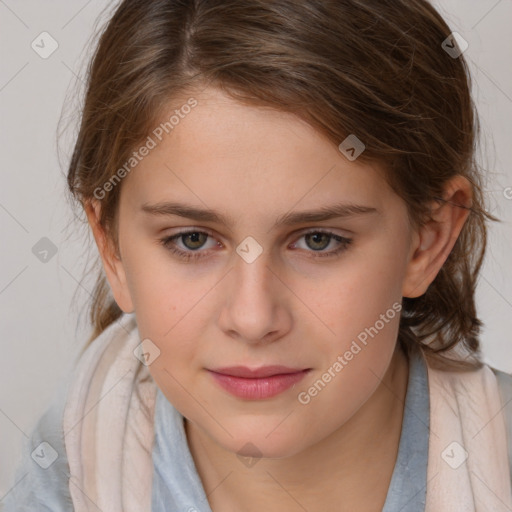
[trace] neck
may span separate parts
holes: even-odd
[[[290,505],[298,510],[348,510],[352,512],[382,510],[398,453],[408,376],[408,360],[397,343],[397,348],[385,376],[377,389],[366,403],[342,426],[318,443],[291,457],[278,459],[262,459],[250,467],[244,467],[235,453],[227,451],[202,432],[197,426],[185,420],[185,428],[191,453],[213,511],[258,510],[291,510]]]

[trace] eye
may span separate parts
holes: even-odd
[[[187,261],[205,257],[204,251],[200,251],[209,237],[214,240],[213,236],[208,232],[196,230],[191,230],[160,239],[161,244],[172,253]],[[305,238],[307,248],[305,250],[313,254],[311,257],[315,258],[320,257],[335,257],[345,250],[352,241],[351,239],[338,235],[330,231],[320,230],[314,230],[303,234],[299,239]],[[334,240],[335,248],[328,251],[324,250],[331,245]],[[217,240],[211,247],[220,246],[220,244]],[[290,247],[297,248],[297,242],[294,242]],[[177,241],[181,242],[184,248],[180,248]]]
[[[165,238],[161,240],[162,245],[167,249],[181,258],[187,260],[197,259],[204,256],[198,250],[203,246],[207,238],[209,237],[213,238],[210,233],[196,230],[197,231],[190,231],[182,232]],[[185,247],[185,250],[178,248],[177,245],[176,240],[181,241]],[[214,246],[219,245],[218,241]]]
[[[310,231],[302,235],[299,240],[303,238],[306,242],[307,247],[313,250],[314,254],[313,257],[333,257],[337,256],[342,252],[347,249],[348,245],[352,242],[352,239],[340,236],[330,231],[320,230],[313,231]],[[334,241],[335,248],[329,251],[323,251]],[[297,246],[297,242],[291,245],[295,247]]]

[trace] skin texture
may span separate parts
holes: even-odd
[[[305,123],[288,113],[240,104],[214,89],[207,89],[195,96],[199,104],[152,150],[123,181],[118,215],[119,255],[98,223],[99,204],[93,201],[86,210],[114,297],[124,312],[135,312],[141,339],[149,338],[162,352],[148,368],[167,399],[184,415],[188,442],[213,511],[331,510],[378,511],[383,506],[397,455],[408,375],[408,361],[396,343],[399,315],[395,315],[306,406],[298,401],[298,393],[306,390],[346,352],[354,340],[404,297],[422,296],[445,261],[469,212],[450,204],[435,205],[434,220],[417,231],[410,226],[404,201],[390,189],[378,167],[348,161],[338,148]],[[313,369],[298,385],[270,399],[255,400],[238,399],[220,388],[206,369],[235,365],[258,367],[271,364]],[[341,202],[374,207],[376,212],[276,228],[272,224],[285,213],[314,209]],[[141,211],[141,205],[172,201],[220,212],[233,220],[231,225],[175,216],[153,215]],[[203,253],[197,260],[183,260],[161,244],[162,239],[190,229],[211,235],[196,239],[176,238],[173,245],[183,251]],[[446,184],[444,199],[468,206],[471,202],[471,185],[458,176]],[[338,256],[318,257],[341,246],[335,239],[307,237],[318,228],[352,240]],[[249,264],[235,250],[250,235],[264,251]],[[169,112],[182,103],[174,99]]]

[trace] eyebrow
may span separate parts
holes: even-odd
[[[341,203],[339,204],[328,205],[318,209],[298,212],[289,212],[279,217],[274,224],[273,228],[311,222],[318,222],[338,218],[342,218],[364,214],[378,213],[377,209],[372,207],[350,203]],[[144,203],[141,207],[142,212],[155,216],[169,216],[171,215],[183,217],[197,221],[210,222],[231,226],[234,224],[234,218],[230,216],[226,216],[213,210],[194,207],[188,205],[175,202],[161,202],[154,204]]]

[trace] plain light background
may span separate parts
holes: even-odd
[[[93,262],[97,252],[93,239],[75,216],[65,196],[65,174],[74,137],[79,101],[73,94],[78,90],[76,84],[84,75],[89,50],[86,46],[95,33],[97,17],[106,9],[101,19],[105,21],[117,3],[94,0],[73,2],[63,0],[29,1],[0,0],[0,56],[1,160],[0,213],[1,238],[0,297],[1,324],[0,393],[0,501],[14,484],[14,470],[20,462],[22,444],[53,396],[90,331],[85,313],[93,283],[92,277],[84,278],[85,266]],[[487,170],[490,211],[504,221],[491,226],[489,246],[477,293],[479,315],[484,323],[482,342],[485,361],[498,368],[512,373],[512,257],[512,34],[509,29],[512,18],[512,0],[440,0],[433,2],[453,30],[459,32],[470,45],[464,54],[470,65],[474,81],[473,94],[478,107],[482,126],[482,162]],[[57,41],[58,49],[44,60],[30,46],[42,32],[47,32]],[[50,240],[56,253],[43,263],[32,251],[44,237]],[[67,131],[60,143],[60,162],[57,153],[57,131],[67,126]],[[58,123],[67,94],[71,106]]]

